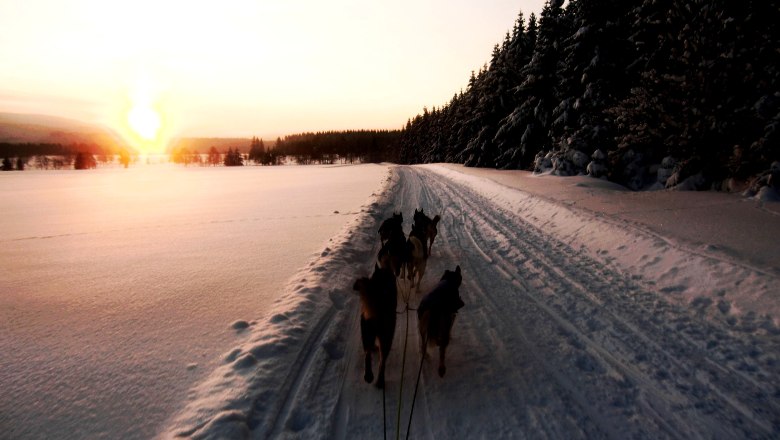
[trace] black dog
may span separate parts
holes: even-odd
[[[353,289],[359,292],[361,307],[361,339],[365,354],[365,371],[364,378],[366,382],[371,383],[374,378],[372,368],[372,359],[371,354],[375,347],[375,342],[379,341],[380,358],[378,376],[376,386],[380,388],[384,387],[384,381],[386,360],[391,348],[394,336],[396,321],[397,291],[395,277],[389,268],[382,269],[376,264],[374,271],[370,279],[364,277],[357,280],[354,284]]]
[[[419,328],[421,339],[421,352],[422,356],[427,356],[427,345],[438,345],[440,357],[438,371],[439,376],[443,377],[446,371],[445,360],[445,353],[450,340],[451,330],[458,310],[465,305],[459,294],[459,287],[462,281],[461,270],[458,265],[454,271],[445,270],[440,282],[422,299],[417,311]]]
[[[397,214],[393,213],[392,217],[389,218],[383,221],[378,231],[380,237],[380,241],[383,246],[386,241],[390,239],[392,235],[396,234],[399,230],[403,234],[402,228],[403,220],[402,211]]]

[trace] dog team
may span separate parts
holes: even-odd
[[[384,387],[385,364],[394,339],[397,311],[397,278],[407,278],[419,294],[422,280],[438,229],[439,215],[429,218],[422,210],[415,209],[411,231],[407,238],[403,230],[403,214],[399,213],[383,221],[379,229],[381,246],[372,276],[358,279],[352,288],[359,293],[361,309],[360,327],[362,344],[365,354],[365,382],[373,383],[372,354],[378,341],[379,362],[376,386],[380,388]],[[427,356],[427,345],[439,346],[439,362],[438,373],[441,378],[446,373],[445,354],[454,320],[458,310],[464,306],[459,294],[459,287],[462,281],[461,270],[458,265],[454,271],[446,270],[437,285],[423,297],[417,309],[418,323],[421,341],[421,356]]]

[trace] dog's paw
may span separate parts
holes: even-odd
[[[446,367],[442,365],[438,367],[438,373],[440,377],[444,377],[444,376],[446,372]]]

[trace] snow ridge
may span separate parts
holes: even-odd
[[[343,329],[355,326],[353,310],[358,299],[352,290],[352,284],[357,277],[368,274],[368,263],[374,260],[374,248],[378,240],[375,226],[383,215],[378,209],[392,192],[387,188],[398,183],[389,175],[381,192],[374,194],[360,211],[324,249],[320,254],[294,276],[264,322],[253,322],[244,343],[225,354],[222,365],[192,391],[187,406],[158,434],[158,438],[245,438],[251,434],[254,438],[283,437],[289,435],[308,437],[305,433],[313,429],[320,430],[334,421],[332,414],[309,411],[302,407],[302,402],[321,408],[336,408],[340,383],[344,370],[346,338],[353,334]]]
[[[436,165],[425,165],[428,169],[475,190],[503,209],[513,213],[532,226],[555,237],[575,249],[586,249],[593,257],[642,279],[650,280],[656,290],[668,295],[670,301],[684,304],[715,305],[721,313],[709,310],[714,316],[723,315],[732,319],[747,314],[757,315],[769,330],[776,331],[780,323],[780,302],[776,298],[780,285],[777,276],[764,270],[730,258],[707,247],[692,249],[637,225],[623,222],[515,190],[509,190],[504,186],[484,178],[472,176]]]

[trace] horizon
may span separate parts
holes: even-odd
[[[33,0],[22,4],[0,3],[0,25],[5,31],[0,46],[0,112],[54,116],[109,127],[131,145],[148,152],[161,152],[173,138],[276,138],[295,133],[352,130],[396,130],[426,107],[443,105],[468,84],[469,75],[488,62],[493,46],[502,42],[522,11],[525,19],[541,11],[543,0],[501,1],[486,6],[464,2],[451,3],[440,0],[422,6],[412,2],[388,5],[366,5],[350,0],[325,5],[306,0],[277,4],[236,1],[214,8],[207,4],[190,4],[179,1],[120,3],[79,0],[64,5],[48,0]]]

